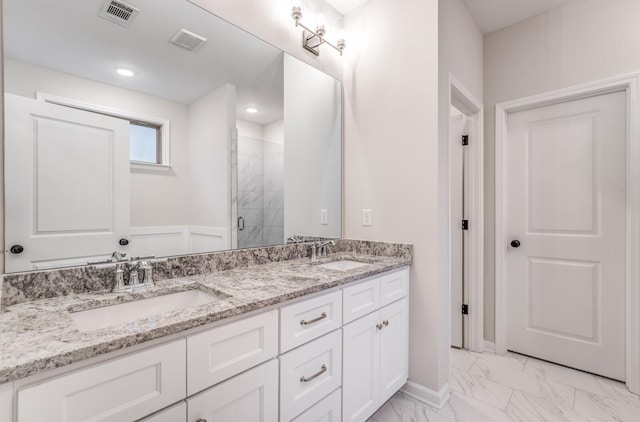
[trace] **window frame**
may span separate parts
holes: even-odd
[[[135,170],[158,171],[167,171],[172,168],[170,159],[171,143],[170,135],[171,131],[170,127],[171,123],[169,119],[162,118],[140,114],[128,111],[58,96],[41,92],[36,92],[36,100],[59,105],[102,114],[127,120],[132,124],[138,124],[142,123],[159,129],[158,133],[160,137],[159,146],[158,163],[143,162],[130,160],[130,169]]]

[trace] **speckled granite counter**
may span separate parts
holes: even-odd
[[[0,383],[12,381],[99,355],[173,334],[219,320],[263,308],[405,266],[411,264],[411,252],[392,256],[339,252],[327,259],[349,258],[369,264],[346,272],[321,268],[307,258],[286,260],[158,281],[156,287],[141,294],[96,292],[77,293],[20,303],[7,307],[0,315]],[[199,306],[182,309],[148,318],[89,332],[78,331],[68,312],[98,307],[194,288],[216,293],[225,299]],[[356,252],[373,252],[364,248],[349,248]]]

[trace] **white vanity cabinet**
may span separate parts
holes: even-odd
[[[163,343],[115,357],[98,359],[89,365],[75,364],[67,370],[58,370],[54,376],[44,374],[0,385],[0,421],[15,422],[204,422],[234,421],[243,422],[347,422],[364,421],[405,384],[408,374],[408,301],[409,273],[407,267],[364,280],[364,281],[310,296],[255,314],[184,335],[174,334]]]
[[[278,418],[278,360],[272,360],[255,368],[234,377],[199,394],[187,399],[187,422],[220,422],[224,421],[269,422],[277,422]]]
[[[348,297],[362,297],[363,292],[368,295],[367,300],[358,301],[374,311],[349,323],[343,327],[343,387],[342,416],[344,422],[364,422],[387,400],[405,384],[408,378],[408,287],[409,279],[408,270],[404,269],[366,282],[361,285],[352,286],[344,289],[345,304],[349,301]],[[379,302],[374,306],[369,303],[370,297],[380,297]],[[380,294],[371,295],[365,292],[372,292],[380,288]],[[345,305],[345,311],[349,312]]]

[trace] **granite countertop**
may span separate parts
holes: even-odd
[[[112,293],[106,292],[82,293],[26,302],[7,307],[0,315],[0,383],[12,381],[89,358],[241,314],[278,304],[309,294],[345,284],[411,264],[411,258],[339,253],[314,263],[307,258],[283,261],[159,281],[155,287],[141,293]],[[93,331],[80,332],[70,316],[70,312],[99,307],[196,288],[216,295],[222,299],[199,306],[190,307]],[[346,271],[338,271],[318,267],[320,263],[338,259],[350,259],[370,264],[362,267]]]

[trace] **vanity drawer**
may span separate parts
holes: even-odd
[[[341,386],[342,366],[342,330],[337,330],[285,354],[280,357],[280,422],[288,422],[336,389]]]
[[[342,293],[339,291],[331,293],[309,299],[281,308],[280,312],[281,320],[281,325],[280,352],[283,353],[309,341],[310,341],[338,328],[342,325]]]
[[[294,419],[293,422],[341,422],[342,420],[341,415],[342,405],[341,395],[342,393],[340,388],[328,396]]]
[[[345,324],[361,317],[380,308],[381,302],[380,277],[377,277],[366,281],[343,289],[343,319]]]
[[[188,395],[194,394],[259,364],[277,356],[278,352],[278,316],[277,309],[212,329],[207,331],[187,338],[187,385]]]
[[[26,388],[18,392],[18,422],[77,422],[90,420],[96,422],[118,422],[135,420],[152,413],[184,398],[186,394],[185,341],[180,340],[174,342],[93,366]]]
[[[409,285],[408,287],[409,279],[409,268],[404,268],[404,269],[383,275],[380,280],[381,288],[381,306],[385,306],[389,304],[407,296]]]
[[[186,402],[182,402],[146,418],[140,420],[139,422],[175,422],[186,421],[187,415],[187,407]]]

